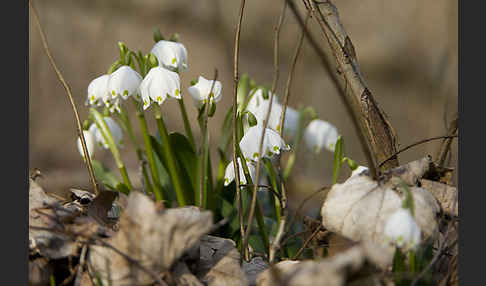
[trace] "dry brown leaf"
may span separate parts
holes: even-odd
[[[47,195],[41,187],[37,183],[30,179],[29,194],[29,248],[32,253],[39,253],[40,255],[48,258],[57,259],[69,256],[75,254],[78,248],[76,244],[69,237],[46,230],[35,229],[35,227],[48,228],[52,228],[58,225],[58,219],[61,220],[61,216],[65,215],[70,216],[70,213],[65,211],[54,211],[48,207],[57,203],[58,203],[57,199]]]
[[[364,267],[366,262],[370,262],[374,263],[376,260],[376,255],[380,255],[378,251],[374,250],[372,246],[365,246],[361,244],[351,248],[332,257],[320,260],[296,261],[289,260],[280,262],[274,265],[275,269],[267,269],[258,276],[257,281],[257,286],[286,285],[306,285],[313,286],[317,285],[328,286],[337,286],[345,285],[345,282],[350,282],[349,278],[354,275]]]
[[[446,184],[425,179],[421,179],[422,188],[426,189],[432,193],[439,203],[443,211],[449,215],[458,216],[458,192],[456,188]]]
[[[201,281],[211,286],[236,285],[248,285],[249,283],[239,263],[240,255],[235,247],[235,243],[231,240],[208,235],[206,235],[201,238],[200,245],[200,259],[197,265],[197,275]]]
[[[385,239],[383,231],[388,217],[401,207],[404,194],[396,190],[396,185],[400,180],[394,175],[386,181],[377,182],[371,179],[366,171],[351,177],[342,184],[335,184],[329,192],[321,210],[323,224],[325,228],[355,241],[371,241],[378,245],[384,245]],[[426,189],[413,186],[409,187],[414,199],[415,211],[414,216],[423,233],[424,237],[435,237],[438,232],[438,226],[436,216],[440,209],[434,196]],[[409,184],[419,179],[427,171],[413,162],[404,166],[399,167],[391,173],[399,174],[401,178]],[[415,166],[409,169],[405,166]],[[423,159],[421,163],[428,163]]]
[[[94,245],[90,247],[90,253],[88,260],[94,270],[100,274],[102,281],[108,285],[108,281],[113,285],[144,285],[153,283],[154,278],[151,274],[159,274],[169,270],[176,260],[199,241],[200,237],[211,229],[212,224],[212,214],[208,211],[201,211],[195,207],[187,207],[168,209],[158,213],[154,202],[140,192],[132,192],[128,199],[127,205],[120,219],[120,229],[117,234],[105,241],[113,247],[137,261],[136,265],[110,248]],[[147,270],[151,271],[150,275]]]
[[[176,264],[173,268],[172,274],[174,278],[177,285],[186,286],[203,286],[203,285],[190,271],[186,264],[186,263],[180,261],[176,263]]]
[[[46,258],[37,258],[31,261],[29,260],[28,267],[29,265],[29,285],[38,286],[44,285],[48,285],[50,277],[53,272],[52,266],[51,266]]]

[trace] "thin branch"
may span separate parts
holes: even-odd
[[[338,76],[334,67],[329,61],[325,53],[321,49],[317,40],[312,35],[307,27],[305,27],[305,23],[302,17],[297,10],[297,9],[293,0],[286,0],[300,26],[304,28],[305,36],[320,59],[322,65],[329,75],[331,82],[338,93],[341,100],[349,116],[352,120],[355,131],[358,136],[361,146],[369,167],[371,175],[373,176],[377,175],[377,173],[371,152],[367,145],[365,136],[362,134],[357,116],[354,112],[352,106],[348,101],[346,94],[347,85],[342,89],[340,85],[341,80]]]
[[[235,172],[235,180],[238,212],[239,216],[240,230],[241,237],[245,236],[243,221],[243,217],[241,195],[239,184],[240,184],[240,178],[239,165],[237,159],[237,144],[238,144],[236,135],[237,131],[237,120],[238,116],[237,111],[237,96],[239,77],[238,65],[239,61],[239,42],[240,38],[241,26],[245,4],[245,0],[241,0],[241,3],[239,13],[239,19],[236,28],[234,46],[234,72],[233,76],[234,80],[233,82],[234,86],[233,93],[233,128],[232,132],[233,146],[233,164]],[[242,250],[246,252],[245,248],[242,248]]]
[[[441,139],[450,139],[458,137],[457,135],[450,136],[446,135],[447,136],[441,136],[424,139],[409,145],[405,147],[400,149],[400,150],[393,154],[378,165],[380,167],[388,161],[394,158],[395,158],[395,156],[411,148],[421,144],[426,143],[430,141]]]
[[[80,139],[84,155],[85,161],[87,165],[88,171],[95,195],[98,195],[99,192],[97,183],[95,177],[93,168],[91,163],[91,159],[87,148],[85,139],[80,118],[72,95],[71,90],[68,84],[65,80],[57,66],[51,54],[46,38],[39,21],[36,9],[34,8],[31,0],[29,0],[29,5],[31,9],[33,15],[40,35],[44,50],[52,66],[56,73],[59,80],[62,84],[66,91],[74,113],[77,125],[77,132]]]
[[[299,258],[303,251],[307,246],[312,239],[318,234],[321,229],[320,227],[317,227],[315,231],[308,237],[302,246],[295,255],[292,259],[293,260],[295,260]]]
[[[327,191],[331,188],[328,186],[324,186],[312,193],[301,202],[295,212],[294,215],[290,221],[289,224],[287,231],[291,231],[290,230],[298,215],[301,211],[305,204],[316,195],[319,194],[319,193],[327,190]]]
[[[275,95],[277,82],[278,82],[278,61],[279,39],[279,35],[281,26],[283,21],[284,15],[286,8],[285,4],[281,12],[277,23],[275,28],[274,47],[274,78],[271,91],[267,113],[265,119],[263,123],[263,128],[261,133],[261,137],[259,141],[259,148],[256,169],[256,173],[255,184],[253,190],[252,198],[250,208],[247,224],[247,228],[243,240],[243,249],[247,249],[249,233],[251,232],[251,229],[255,211],[259,178],[260,180],[260,175],[261,163],[264,139],[273,105],[273,100]]]
[[[298,58],[300,54],[302,48],[306,30],[307,28],[308,21],[310,17],[310,13],[307,13],[306,19],[302,28],[302,32],[299,38],[291,63],[290,70],[289,70],[286,84],[284,94],[284,99],[282,113],[280,120],[280,135],[283,136],[285,119],[288,102],[290,95],[290,89],[292,82],[294,73]]]
[[[443,140],[438,152],[437,155],[435,164],[438,166],[442,167],[443,166],[449,152],[453,138],[447,138]],[[456,114],[455,118],[452,120],[448,128],[447,133],[448,135],[452,136],[457,134],[458,126],[458,115]]]

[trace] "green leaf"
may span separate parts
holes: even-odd
[[[210,101],[209,109],[208,113],[208,117],[212,117],[215,113],[216,109],[216,103],[212,101]]]
[[[254,114],[253,113],[249,111],[245,111],[246,116],[247,115],[249,126],[250,124],[250,127],[257,125],[257,123],[258,123],[256,118]]]
[[[154,42],[156,43],[160,41],[160,40],[164,40],[164,38],[159,29],[160,28],[154,28],[153,37]]]
[[[334,153],[333,172],[333,184],[336,184],[338,179],[341,166],[342,166],[344,154],[344,144],[343,140],[341,136],[339,136],[337,141],[336,144]]]
[[[245,100],[248,94],[249,90],[249,78],[247,74],[245,72],[240,78],[238,82],[237,95],[237,101],[238,111],[242,112],[242,107],[244,106]]]
[[[220,150],[224,153],[226,153],[230,142],[231,142],[232,136],[233,111],[232,108],[229,108],[228,111],[225,116],[221,130],[221,134],[222,134],[219,146]]]
[[[184,192],[188,192],[187,198],[194,198],[195,192],[199,190],[199,159],[187,138],[180,133],[174,132],[169,135],[169,139],[172,146],[172,149],[176,158],[176,162],[179,166],[179,170],[182,172],[181,177],[184,178],[189,178],[189,180],[183,180],[182,183],[184,190]],[[164,155],[162,143],[151,135],[151,140],[158,158],[167,171],[167,160]],[[192,200],[190,204],[194,203]]]
[[[111,190],[121,191],[121,192],[125,193],[125,191],[129,191],[127,187],[110,171],[105,168],[102,164],[102,163],[96,160],[92,160],[92,164],[94,173],[95,173],[95,177],[107,188]]]
[[[151,52],[148,56],[148,63],[151,68],[156,67],[159,65],[157,57],[152,53]]]

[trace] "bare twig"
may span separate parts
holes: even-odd
[[[331,65],[325,53],[321,49],[318,42],[306,27],[304,21],[297,10],[293,1],[294,0],[286,0],[288,4],[295,16],[300,26],[304,27],[305,35],[309,42],[321,61],[322,65],[329,75],[331,82],[338,93],[349,116],[352,120],[355,131],[359,138],[363,152],[367,161],[372,176],[376,176],[377,172],[374,163],[371,151],[366,143],[367,142],[365,137],[361,131],[357,114],[353,110],[351,103],[349,103],[346,95],[347,85],[341,88],[341,79],[339,78],[333,65]]]
[[[290,230],[298,215],[301,211],[305,204],[316,195],[324,191],[327,191],[331,188],[328,186],[324,186],[312,193],[307,197],[300,203],[293,216],[289,223],[287,231],[291,231]]]
[[[255,181],[247,224],[247,229],[245,230],[245,234],[243,238],[243,249],[247,249],[249,233],[250,233],[255,211],[259,178],[260,180],[260,174],[262,154],[265,135],[267,128],[273,104],[273,100],[275,95],[279,72],[278,71],[278,60],[279,38],[280,29],[282,24],[286,7],[285,2],[275,28],[274,47],[274,78],[273,82],[266,116],[264,121],[260,139],[257,160]]]
[[[442,167],[443,166],[449,152],[453,138],[447,138],[443,140],[437,155],[435,164],[440,167]],[[447,133],[448,135],[452,136],[457,134],[458,126],[458,115],[456,114],[455,118],[452,120],[448,128]]]
[[[281,136],[283,136],[285,119],[288,102],[290,95],[290,89],[292,82],[294,73],[298,58],[302,49],[304,36],[305,36],[305,32],[307,28],[308,19],[310,18],[310,14],[308,12],[302,30],[302,32],[297,43],[288,74],[287,80],[284,93],[284,97],[282,113],[280,120],[280,129],[279,131]]]
[[[75,280],[74,282],[74,286],[79,286],[81,282],[83,270],[85,264],[86,254],[88,246],[87,244],[84,244],[81,251],[79,265],[78,263],[78,267]]]
[[[379,167],[383,166],[386,162],[393,159],[397,155],[411,148],[421,144],[429,142],[434,140],[443,139],[449,139],[453,140],[451,139],[459,136],[455,135],[452,135],[454,136],[441,136],[424,139],[411,144],[403,148],[402,148],[390,156],[378,165]]]
[[[77,132],[80,139],[81,143],[91,182],[93,186],[93,191],[97,196],[99,192],[92,165],[90,156],[88,152],[80,118],[69,86],[62,75],[55,62],[51,54],[46,38],[39,21],[36,9],[33,6],[31,0],[29,0],[29,5],[31,9],[33,15],[40,35],[44,50],[49,60],[57,75],[60,82],[61,82],[67,93],[68,97],[73,109],[77,125]]]
[[[237,200],[237,206],[238,210],[240,227],[240,231],[241,237],[245,236],[243,221],[243,215],[241,197],[240,186],[239,188],[240,180],[239,165],[237,159],[237,144],[238,144],[236,135],[237,131],[237,120],[238,116],[237,111],[237,96],[239,77],[238,65],[239,61],[239,42],[240,38],[241,26],[245,4],[245,0],[241,0],[241,3],[239,13],[239,19],[237,24],[235,33],[234,50],[234,67],[233,82],[234,86],[233,93],[233,128],[232,132],[233,146],[233,163],[235,174],[235,180]],[[241,249],[246,253],[246,248]]]
[[[317,227],[315,231],[308,237],[302,246],[295,255],[292,259],[293,260],[295,260],[299,258],[303,251],[307,246],[310,241],[318,234],[321,229],[320,227]]]

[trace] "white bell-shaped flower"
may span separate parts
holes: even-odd
[[[122,148],[122,143],[123,135],[121,127],[110,117],[104,117],[104,120],[111,134],[116,145],[117,145]],[[95,123],[92,123],[88,130],[92,135],[97,143],[104,148],[107,149],[109,148],[108,144],[106,143],[102,134]]]
[[[235,178],[235,174],[233,162],[232,160],[227,166],[225,171],[224,182],[224,186],[226,186],[230,184]],[[247,181],[245,176],[244,173],[243,167],[241,163],[241,159],[239,158],[238,158],[240,182],[240,184],[247,184]],[[251,163],[247,163],[249,173],[252,180],[254,180],[256,171],[255,166],[250,162]]]
[[[350,177],[357,176],[358,176],[365,171],[368,170],[368,167],[363,166],[359,166],[353,171],[352,172]]]
[[[252,160],[254,161],[258,159],[259,155],[259,149],[263,127],[259,123],[256,126],[250,127],[241,140],[239,144],[241,150],[243,155],[247,161]],[[279,154],[281,150],[285,151],[290,150],[290,146],[286,144],[279,134],[275,131],[269,128],[266,128],[265,133],[263,139],[262,157],[266,157],[271,158],[275,154]]]
[[[100,106],[104,104],[109,110],[112,114],[115,110],[120,111],[120,99],[118,98],[113,99],[108,89],[108,83],[111,76],[106,74],[96,78],[88,84],[88,95],[85,104],[95,106]]]
[[[109,75],[105,74],[105,75],[100,76],[91,81],[89,85],[88,85],[86,105],[100,106],[110,100],[111,97],[108,91],[108,85]]]
[[[299,125],[299,112],[293,108],[289,106],[287,106],[284,121],[284,126],[285,132],[284,134],[288,135],[289,138],[293,138],[297,136]]]
[[[213,87],[212,91],[211,100],[213,102],[219,102],[222,97],[221,89],[222,91],[222,86],[220,81],[208,80],[201,76],[200,75],[198,81],[195,85],[188,87],[188,91],[191,95],[193,99],[194,103],[198,108],[208,101],[211,91],[211,87]],[[214,86],[212,85],[214,81]]]
[[[142,79],[141,75],[136,71],[129,66],[125,65],[119,68],[114,72],[110,76],[108,83],[108,90],[114,99],[120,96],[124,99],[126,99],[130,96],[136,97],[140,83],[141,83]]]
[[[187,70],[187,53],[186,49],[183,44],[177,42],[162,40],[155,44],[151,51],[155,56],[158,60],[160,66],[164,67],[173,71],[181,72]]]
[[[409,209],[400,208],[390,216],[387,220],[384,230],[385,239],[388,241],[393,243],[400,248],[403,248],[404,250],[415,249],[419,245],[421,238],[421,232],[420,228],[413,217]]]
[[[181,98],[180,91],[180,79],[178,74],[160,66],[152,68],[143,80],[140,85],[140,92],[143,103],[143,108],[146,109],[149,107],[152,102],[156,102],[160,105],[164,102],[168,95],[169,96],[179,99]]]
[[[95,143],[95,140],[91,132],[87,130],[83,130],[83,132],[87,149],[88,153],[91,159],[94,155]],[[79,152],[84,159],[84,154],[82,146],[81,140],[78,136],[77,143],[77,147]]]
[[[304,135],[304,139],[309,149],[317,153],[319,153],[322,147],[324,147],[330,151],[334,152],[335,145],[339,135],[336,127],[328,122],[319,119],[315,119],[309,123],[305,130]]]

